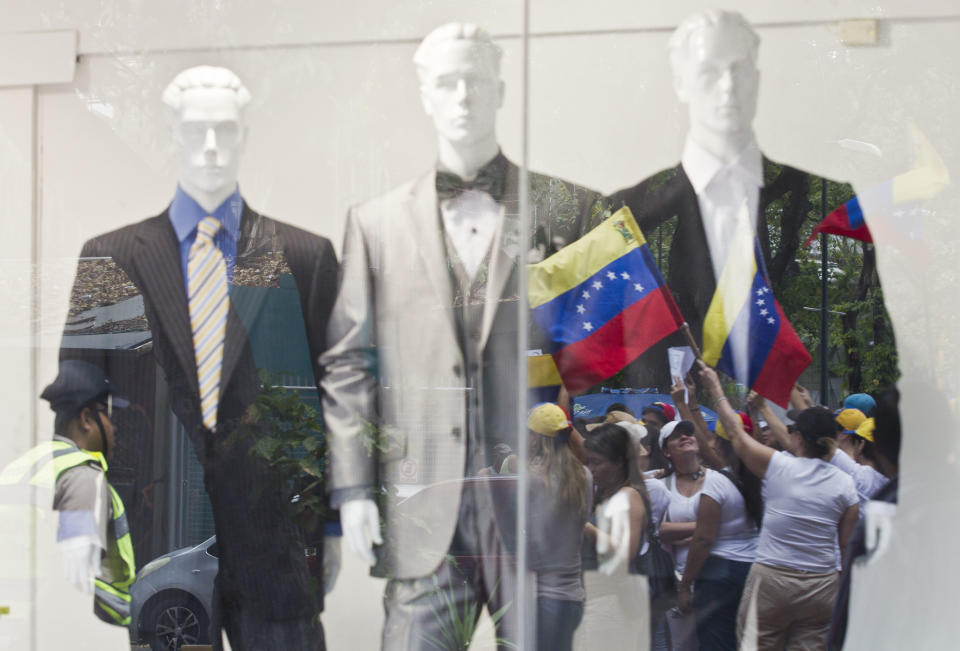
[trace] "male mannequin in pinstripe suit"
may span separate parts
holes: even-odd
[[[325,643],[318,619],[323,597],[308,569],[304,550],[308,542],[287,511],[292,477],[282,475],[250,452],[259,436],[270,435],[272,420],[260,420],[250,408],[262,387],[257,367],[264,367],[277,323],[268,306],[276,296],[290,297],[298,309],[283,312],[283,356],[309,360],[316,381],[323,336],[336,288],[337,262],[329,240],[257,214],[239,197],[237,169],[245,138],[242,109],[251,96],[231,70],[202,66],[182,71],[165,91],[163,100],[175,114],[175,138],[179,154],[179,187],[169,208],[157,216],[92,239],[84,247],[70,312],[75,318],[80,306],[89,310],[89,290],[80,279],[108,277],[85,272],[90,264],[110,275],[109,288],[123,288],[133,298],[142,297],[145,320],[155,359],[166,381],[169,405],[189,436],[204,471],[204,484],[212,505],[220,558],[211,624],[213,643],[219,649],[221,627],[227,632],[232,649],[322,649]],[[202,414],[189,292],[188,264],[201,221],[216,218],[212,240],[223,260],[217,273],[224,274],[229,301],[222,337],[222,358],[215,412],[209,419]],[[82,355],[110,371],[116,360],[103,347],[79,352],[65,347],[61,357]],[[255,421],[255,437],[247,436],[250,422]],[[114,296],[104,304],[120,303]]]

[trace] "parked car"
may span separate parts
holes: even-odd
[[[158,557],[141,568],[131,588],[131,621],[129,627],[132,644],[148,643],[153,651],[179,651],[182,645],[210,644],[209,628],[212,605],[214,581],[218,571],[217,537],[213,536],[196,546],[183,548]],[[318,554],[318,547],[306,547],[304,551],[310,575],[322,585],[322,569]]]
[[[132,643],[148,643],[153,651],[177,651],[185,644],[209,644],[209,628],[214,582],[218,569],[218,555],[215,535],[194,547],[186,547],[158,557],[142,567],[131,587],[131,620],[129,628]]]

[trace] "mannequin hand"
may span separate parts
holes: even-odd
[[[324,539],[323,558],[323,572],[324,594],[329,594],[332,590],[336,582],[339,573],[341,562],[341,556],[340,545],[341,537],[337,536],[328,536]]]
[[[70,583],[78,590],[86,594],[93,594],[94,589],[93,580],[101,571],[101,549],[98,543],[87,537],[81,536],[61,540],[58,545],[65,576]]]
[[[341,525],[344,540],[351,551],[371,566],[377,562],[372,548],[374,544],[383,544],[380,529],[378,508],[372,499],[353,499],[343,503],[340,508]]]
[[[865,515],[864,523],[865,527],[865,545],[867,553],[864,563],[871,563],[884,554],[890,544],[894,528],[893,520],[896,512],[896,504],[871,500],[864,505]]]
[[[611,556],[600,564],[599,571],[610,576],[622,565],[626,565],[628,561],[627,555],[629,547],[630,528],[629,523],[629,498],[625,492],[617,492],[601,507],[598,520],[598,527],[600,531],[597,541],[597,553],[601,556],[612,552]]]

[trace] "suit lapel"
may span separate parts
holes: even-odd
[[[521,242],[519,227],[519,169],[513,164],[508,162],[503,200],[504,214],[494,238],[494,243],[490,258],[490,269],[482,324],[480,346],[485,346],[508,280],[513,273],[520,249],[526,250],[527,242]]]
[[[450,305],[453,297],[453,288],[448,268],[442,229],[440,225],[438,202],[436,191],[436,174],[435,170],[428,173],[416,181],[403,207],[411,226],[411,232],[415,234],[417,252],[421,259],[425,273],[429,278],[442,305]],[[450,325],[454,332],[456,327],[451,310],[445,310]],[[388,241],[385,246],[391,246]]]
[[[166,212],[144,223],[137,235],[138,254],[133,257],[132,263],[138,270],[143,289],[144,297],[154,304],[159,326],[170,342],[194,392],[198,391],[192,336],[178,241]]]

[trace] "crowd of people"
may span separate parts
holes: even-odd
[[[865,553],[864,514],[872,500],[895,502],[900,436],[897,389],[891,388],[877,399],[862,393],[848,396],[835,412],[813,403],[807,390],[796,384],[785,416],[752,391],[737,411],[713,368],[699,361],[699,387],[692,377],[674,379],[672,401],[648,404],[638,416],[624,403],[609,404],[603,418],[570,420],[567,399],[535,406],[528,419],[531,516],[529,527],[530,569],[538,575],[537,649],[741,649],[840,649],[844,642],[851,562]],[[708,425],[697,401],[697,394],[711,402],[717,419]]]

